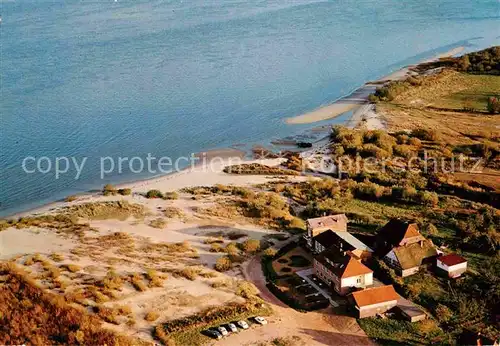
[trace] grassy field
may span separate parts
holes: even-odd
[[[500,92],[500,77],[488,75],[478,75],[462,74],[463,81],[465,88],[457,92],[454,92],[453,85],[449,85],[450,89],[448,93],[436,98],[433,102],[433,106],[442,108],[459,109],[469,108],[480,111],[487,111],[487,103],[488,97],[498,95]]]

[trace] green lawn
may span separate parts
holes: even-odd
[[[484,75],[468,75],[467,73],[466,77],[470,82],[469,87],[456,93],[451,93],[434,101],[434,106],[438,107],[456,109],[463,109],[464,107],[471,108],[482,111],[487,111],[487,103],[488,97],[498,95],[500,94],[500,76]]]

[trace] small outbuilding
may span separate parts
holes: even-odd
[[[437,257],[436,264],[437,270],[446,275],[450,278],[456,278],[462,275],[467,269],[467,260],[460,256],[456,254],[450,254]]]
[[[391,285],[370,288],[351,293],[351,298],[355,308],[357,318],[362,318],[375,316],[378,314],[384,313],[397,305],[399,296]]]

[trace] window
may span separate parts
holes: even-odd
[[[361,277],[358,277],[356,281],[357,281],[357,282],[359,285],[362,281]]]

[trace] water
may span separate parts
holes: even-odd
[[[110,181],[115,183],[147,177],[125,171],[100,180],[98,169],[100,156],[179,156],[211,148],[227,147],[235,143],[260,143],[295,134],[317,125],[288,125],[283,122],[285,118],[303,113],[330,102],[354,89],[367,80],[379,77],[399,67],[464,44],[470,51],[500,43],[500,2],[496,0],[340,0],[332,1],[290,0],[286,1],[198,0],[183,1],[109,0],[93,1],[1,0],[1,66],[0,213],[4,215],[59,199],[71,194],[98,188]],[[89,157],[80,178],[76,181],[74,169],[58,179],[52,174],[25,174],[20,165],[26,156],[54,158],[60,156]]]

